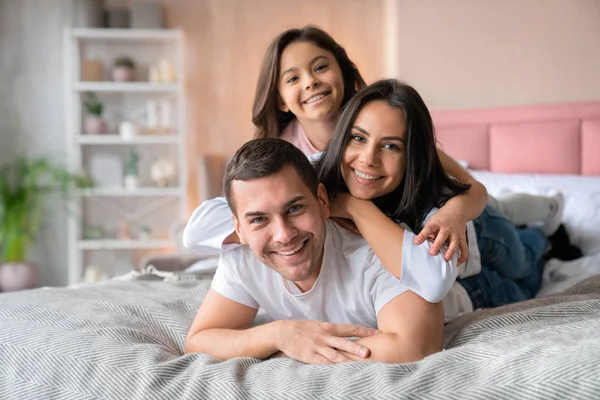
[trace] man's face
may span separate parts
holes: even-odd
[[[236,230],[242,244],[247,244],[259,260],[289,280],[294,281],[302,291],[310,290],[319,274],[323,255],[325,236],[325,220],[329,215],[327,195],[324,186],[320,185],[316,199],[292,166],[286,166],[279,172],[267,177],[249,181],[232,180],[231,187],[236,213],[233,217]]]

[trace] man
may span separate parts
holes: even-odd
[[[231,209],[236,231],[243,246],[222,254],[212,285],[201,306],[186,339],[185,351],[206,353],[219,358],[250,357],[263,359],[279,353],[306,363],[326,364],[357,360],[392,362],[407,362],[419,360],[442,349],[444,318],[442,303],[429,303],[413,292],[408,284],[387,273],[363,239],[329,220],[329,206],[325,188],[317,182],[315,171],[306,157],[290,143],[277,139],[257,139],[247,143],[237,151],[227,168],[224,181],[225,194]],[[275,321],[260,326],[252,327],[259,306]],[[436,301],[440,301],[448,289],[440,289]],[[440,288],[450,288],[446,281]],[[348,337],[360,337],[355,342]],[[445,278],[453,281],[456,275]]]

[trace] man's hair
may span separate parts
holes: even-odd
[[[292,144],[284,140],[272,138],[261,138],[248,141],[236,152],[226,168],[223,184],[226,200],[235,215],[236,211],[231,185],[233,180],[249,181],[271,176],[289,165],[295,169],[298,175],[314,196],[317,197],[318,182],[315,170],[306,156]]]

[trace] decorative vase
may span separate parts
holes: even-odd
[[[138,188],[139,186],[139,180],[137,176],[130,175],[126,175],[128,176],[125,176],[125,186],[127,190],[134,190]]]
[[[38,280],[37,269],[31,264],[23,262],[21,263],[6,263],[0,264],[0,291],[7,292],[22,290],[27,289],[31,289],[37,286]]]
[[[116,82],[129,82],[134,81],[134,69],[130,67],[126,66],[120,66],[118,65],[112,68],[112,80]]]
[[[138,128],[136,124],[132,122],[126,121],[122,121],[119,125],[119,133],[122,138],[126,140],[129,140],[134,138],[138,133]]]
[[[84,130],[86,134],[106,134],[107,130],[106,122],[101,118],[97,116],[89,116],[85,118],[84,125]]]

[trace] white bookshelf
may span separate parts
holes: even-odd
[[[64,65],[65,126],[67,130],[67,153],[71,166],[76,170],[86,169],[90,157],[99,152],[120,157],[133,149],[145,160],[161,157],[170,159],[177,167],[177,180],[164,187],[158,187],[147,179],[134,189],[128,189],[124,187],[100,186],[80,191],[73,202],[77,217],[69,220],[67,232],[69,248],[68,283],[73,284],[81,282],[85,267],[89,264],[100,267],[94,260],[105,258],[112,261],[122,253],[138,254],[142,251],[165,251],[177,245],[168,239],[172,224],[182,221],[187,217],[187,189],[188,185],[185,134],[185,101],[182,81],[183,73],[183,35],[180,29],[153,30],[64,28]],[[107,109],[111,106],[118,111],[124,106],[120,103],[128,104],[156,99],[166,99],[174,105],[174,128],[160,131],[123,138],[118,133],[118,116],[112,122],[111,133],[99,135],[83,134],[84,107],[81,100],[83,93],[94,92],[105,104]],[[138,63],[138,69],[146,72],[153,59],[167,58],[174,63],[177,80],[173,83],[160,83],[146,82],[142,76],[135,82],[82,81],[80,72],[83,58],[100,59],[107,70],[110,65],[110,60],[123,55],[131,57]],[[84,233],[90,226],[95,226],[97,220],[104,223],[130,217],[134,226],[156,222],[150,234],[118,238],[109,229],[96,239],[87,239]],[[115,210],[122,210],[122,216],[110,215]],[[142,210],[148,210],[146,216]]]

